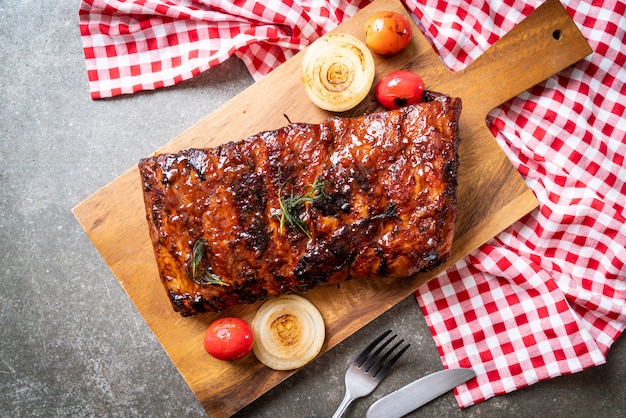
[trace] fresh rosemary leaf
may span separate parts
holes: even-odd
[[[204,275],[201,276],[194,280],[196,283],[201,284],[211,284],[225,286],[229,286],[229,284],[224,282],[220,277],[211,272],[207,270]]]
[[[327,182],[318,176],[305,195],[300,196],[296,196],[292,191],[288,197],[283,196],[284,188],[284,184],[279,190],[279,201],[281,212],[279,227],[280,232],[282,235],[286,222],[293,229],[297,230],[303,233],[309,238],[311,237],[308,225],[298,216],[298,211],[305,202],[311,202],[326,197],[324,190]]]
[[[197,277],[197,273],[203,256],[206,243],[203,239],[198,239],[195,243],[192,250],[191,261],[190,259],[191,265],[191,271],[192,279]]]
[[[202,260],[205,251],[206,241],[202,239],[198,239],[193,246],[191,256],[184,269],[187,276],[193,281],[199,284],[213,284],[217,285],[228,286],[220,277],[211,272],[206,268],[202,274],[199,274]]]

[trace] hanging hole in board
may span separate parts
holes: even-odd
[[[557,30],[559,29],[552,31],[552,35],[553,39],[558,40],[562,37],[562,33],[561,30]]]

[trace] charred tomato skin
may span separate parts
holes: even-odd
[[[397,53],[404,49],[410,42],[412,35],[412,28],[409,20],[399,13],[391,11],[381,11],[372,14],[366,22],[365,27],[366,45],[373,51],[381,55],[392,55]]]
[[[242,319],[235,317],[223,317],[211,323],[205,332],[203,341],[204,347],[208,354],[217,359],[221,360],[230,361],[239,359],[245,356],[251,351],[254,341],[254,337],[252,329],[249,323]]]
[[[384,107],[388,109],[394,109],[421,102],[424,92],[424,81],[416,74],[406,70],[399,70],[388,74],[379,81],[376,87],[376,97],[379,103]]]

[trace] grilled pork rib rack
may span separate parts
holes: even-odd
[[[430,92],[425,102],[399,109],[350,118],[335,117],[316,125],[295,123],[274,131],[260,133],[240,142],[232,142],[209,149],[189,149],[176,154],[162,154],[143,159],[139,164],[148,223],[160,275],[175,310],[186,316],[208,311],[219,311],[233,305],[253,302],[286,293],[307,291],[319,284],[336,284],[348,279],[403,278],[436,266],[449,257],[454,233],[458,163],[458,123],[462,100]]]

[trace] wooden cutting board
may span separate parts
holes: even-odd
[[[418,275],[408,280],[352,281],[337,287],[320,287],[304,295],[320,309],[328,329],[323,351],[328,350],[409,295],[426,282],[536,207],[537,201],[490,133],[485,123],[485,117],[490,110],[588,55],[592,51],[558,0],[549,0],[461,72],[450,72],[415,25],[412,43],[401,53],[390,58],[376,57],[376,80],[391,71],[402,68],[409,69],[421,75],[427,88],[463,98],[463,109],[460,124],[461,137],[457,224],[451,259],[436,271]],[[292,372],[277,372],[264,367],[252,354],[236,362],[219,362],[205,353],[202,343],[203,334],[208,324],[220,316],[235,315],[251,321],[259,304],[236,307],[219,314],[205,314],[185,319],[174,312],[159,279],[145,217],[141,183],[137,167],[132,168],[75,207],[73,213],[208,413],[216,417],[231,415],[288,377]],[[332,115],[315,107],[307,98],[299,77],[302,52],[162,147],[158,152],[174,152],[191,147],[211,147],[230,140],[240,140],[262,131],[275,129],[287,124],[284,114],[293,122],[317,123]],[[408,16],[399,0],[377,0],[335,30],[364,39],[363,28],[368,15],[377,10],[395,10]],[[379,110],[374,95],[370,95],[364,102],[344,117]]]

